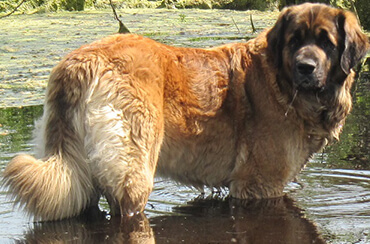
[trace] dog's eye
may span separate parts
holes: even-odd
[[[335,46],[332,42],[328,36],[327,32],[326,31],[322,31],[319,37],[319,46],[320,46],[325,50],[332,50],[336,47]]]
[[[301,39],[301,35],[299,31],[295,31],[293,36],[289,39],[289,45],[293,46],[297,46],[300,43]]]
[[[292,37],[289,42],[290,45],[293,46],[297,45],[299,43],[299,39],[295,37]]]

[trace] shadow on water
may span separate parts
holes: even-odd
[[[174,208],[173,215],[153,217],[148,220],[144,214],[128,219],[113,218],[109,220],[105,218],[92,220],[77,219],[57,222],[41,223],[37,224],[24,235],[25,239],[19,243],[65,243],[69,242],[78,243],[122,243],[126,242],[135,243],[262,243],[283,243],[287,244],[306,243],[326,243],[319,237],[315,226],[303,216],[301,208],[296,207],[294,201],[287,197],[277,199],[249,202],[232,199],[221,200],[215,199],[200,199],[190,202],[186,205]]]

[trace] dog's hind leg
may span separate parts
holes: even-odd
[[[149,101],[144,102],[141,98],[140,94],[133,95],[129,87],[124,89],[117,95],[113,95],[109,94],[102,89],[95,93],[87,106],[87,134],[86,143],[88,156],[91,163],[93,174],[95,176],[103,195],[105,195],[111,208],[111,214],[131,215],[143,211],[153,186],[153,180],[160,147],[163,136],[163,129],[162,106]]]

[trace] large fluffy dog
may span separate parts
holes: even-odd
[[[16,156],[6,168],[4,174],[5,182],[10,188],[16,201],[41,220],[55,220],[76,216],[88,207],[97,206],[100,195],[106,196],[113,214],[130,215],[143,210],[153,186],[153,179],[156,169],[159,175],[200,188],[204,186],[217,188],[228,187],[233,198],[269,198],[281,196],[285,185],[296,176],[312,154],[337,137],[351,108],[350,90],[355,75],[351,68],[367,53],[368,40],[361,31],[355,16],[349,12],[318,4],[304,4],[284,9],[274,27],[245,43],[230,44],[210,49],[197,49],[172,47],[135,35],[114,35],[80,48],[66,56],[52,71],[46,95],[44,114],[37,128],[38,159],[25,155]]]

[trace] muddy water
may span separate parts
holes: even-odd
[[[287,196],[279,199],[251,202],[240,201],[224,198],[227,192],[209,197],[211,191],[202,196],[197,191],[166,180],[157,179],[144,215],[128,220],[102,216],[99,211],[89,213],[85,218],[49,223],[35,223],[20,210],[12,208],[12,201],[5,198],[6,188],[0,188],[0,243],[122,243],[126,241],[137,243],[356,243],[370,243],[370,170],[369,159],[370,81],[369,64],[366,65],[354,92],[355,107],[346,125],[340,142],[317,155],[300,176],[299,183],[292,183],[286,188]],[[31,137],[34,120],[41,115],[44,90],[50,69],[69,51],[83,44],[115,32],[118,27],[108,11],[79,13],[44,14],[27,16],[15,16],[0,20],[0,120],[0,166],[2,171],[9,159],[19,152],[32,153]],[[271,13],[199,10],[130,10],[120,12],[125,23],[132,31],[172,45],[204,47],[235,41],[243,41],[254,36],[250,28],[249,13],[253,14],[254,24],[259,31],[273,23],[277,13]],[[100,206],[102,211],[108,211],[107,203],[102,198]]]

